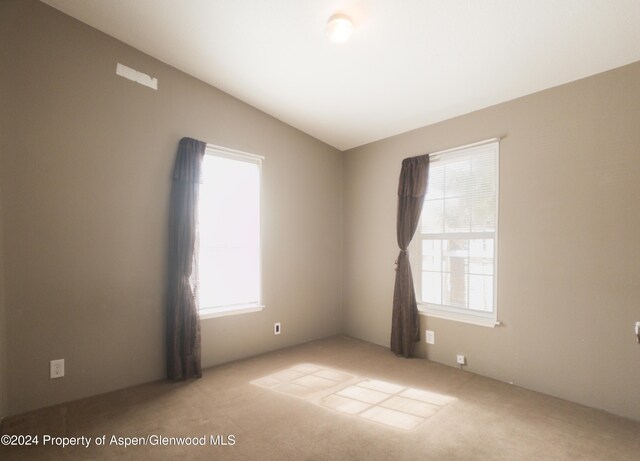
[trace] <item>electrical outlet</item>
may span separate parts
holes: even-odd
[[[461,365],[466,365],[466,358],[464,355],[458,354],[457,357],[457,363]]]
[[[52,379],[64,377],[65,372],[64,369],[64,359],[56,359],[58,360],[54,360],[50,361],[50,379]]]
[[[634,328],[635,334],[637,338],[638,343],[640,343],[640,321],[636,321],[635,324]]]
[[[426,330],[425,333],[425,340],[427,344],[431,344],[431,345],[435,344],[435,335],[434,331],[428,330]]]
[[[280,335],[281,333],[281,324],[280,322],[276,322],[275,324],[274,322],[274,335]]]

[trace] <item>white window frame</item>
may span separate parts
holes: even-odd
[[[199,307],[199,313],[200,319],[204,319],[262,311],[266,307],[263,301],[263,293],[262,242],[263,226],[262,211],[263,207],[262,198],[262,166],[263,156],[232,149],[211,144],[207,144],[204,155],[210,155],[257,164],[258,166],[259,188],[260,194],[259,213],[260,231],[258,255],[259,259],[259,299],[257,303],[238,305],[219,307]]]
[[[495,144],[495,162],[496,226],[495,232],[472,232],[436,234],[422,234],[420,221],[409,248],[411,265],[418,310],[421,315],[488,327],[493,327],[501,325],[497,318],[498,306],[498,253],[499,231],[499,218],[498,214],[499,206],[499,137],[486,140],[430,154],[430,164],[437,162],[439,158],[449,155],[468,154],[479,148],[484,148],[488,145]],[[493,308],[492,312],[484,312],[444,305],[422,302],[422,245],[423,235],[439,236],[443,238],[485,238],[489,236],[494,238]]]

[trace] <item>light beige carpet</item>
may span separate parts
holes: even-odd
[[[640,460],[640,422],[619,417],[424,360],[395,358],[387,349],[344,337],[333,337],[206,370],[202,379],[186,383],[153,383],[16,416],[4,421],[3,434],[39,434],[39,446],[0,448],[0,460],[99,459],[298,460],[627,460]],[[90,446],[52,446],[65,440],[52,437],[64,437]],[[147,443],[141,446],[122,446],[134,442]],[[45,434],[51,438],[43,445]]]

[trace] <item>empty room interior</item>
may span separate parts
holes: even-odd
[[[494,1],[290,0],[0,0],[0,403],[2,459],[95,459],[522,460],[640,460],[640,300],[640,134],[640,2],[633,0],[498,0]]]

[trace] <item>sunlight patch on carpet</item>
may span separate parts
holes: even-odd
[[[346,415],[351,415],[397,429],[409,431],[415,429],[445,406],[456,400],[454,397],[430,391],[407,387],[399,384],[354,375],[343,371],[317,365],[305,363],[297,365],[257,379],[250,382],[255,385],[308,401],[315,404]]]

